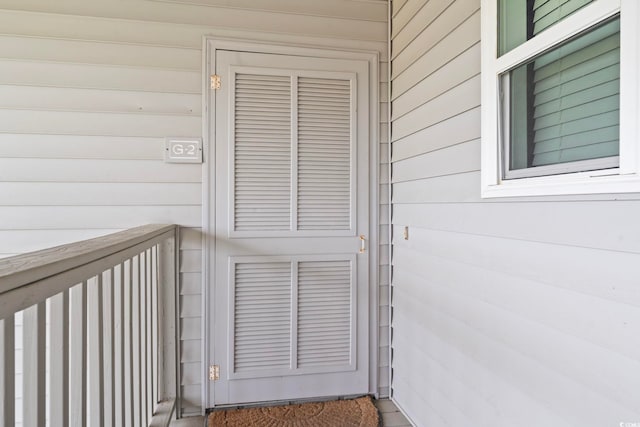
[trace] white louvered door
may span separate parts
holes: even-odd
[[[210,385],[210,406],[368,393],[369,387],[369,315],[368,250],[361,254],[361,236],[369,234],[369,101],[368,62],[362,61],[224,51],[216,52],[215,70],[222,80],[221,88],[215,91],[215,251],[212,274],[213,286],[210,363],[220,366],[220,378]]]

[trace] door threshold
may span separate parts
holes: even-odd
[[[374,396],[365,394],[355,394],[357,395],[335,396],[329,396],[309,398],[296,399],[253,402],[239,404],[221,405],[206,409],[207,414],[211,412],[232,409],[242,409],[260,407],[282,406],[287,405],[300,404],[314,402],[324,402],[338,400],[347,400],[354,399],[366,396]]]

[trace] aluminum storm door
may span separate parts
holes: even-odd
[[[213,271],[212,363],[220,367],[220,377],[211,386],[212,405],[220,405],[367,393],[369,386],[368,346],[369,324],[368,256],[365,239],[369,229],[368,62],[362,61],[224,51],[216,52],[215,71],[222,85],[215,93],[215,251]]]

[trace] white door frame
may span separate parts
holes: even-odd
[[[267,43],[242,39],[223,39],[205,35],[203,39],[203,130],[203,156],[204,162],[202,182],[202,326],[202,410],[212,407],[213,398],[210,394],[208,375],[208,367],[211,359],[210,350],[210,321],[213,314],[213,306],[210,302],[212,294],[209,284],[215,259],[215,243],[212,233],[215,229],[215,198],[210,195],[215,186],[215,174],[212,169],[215,165],[215,132],[211,133],[211,118],[215,116],[215,94],[210,85],[210,77],[215,66],[217,50],[224,50],[312,57],[344,59],[361,59],[369,62],[370,104],[369,132],[370,138],[370,176],[369,239],[368,243],[370,290],[370,323],[369,374],[370,394],[378,395],[378,361],[379,325],[378,306],[379,282],[378,278],[379,262],[379,146],[380,142],[379,133],[380,114],[379,107],[379,53],[373,51],[329,49],[321,47],[305,45]]]

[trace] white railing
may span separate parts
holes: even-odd
[[[146,225],[106,236],[0,260],[0,426],[50,427],[83,426],[125,426],[130,427],[167,425],[179,401],[178,370],[176,247],[178,228],[174,225]]]

